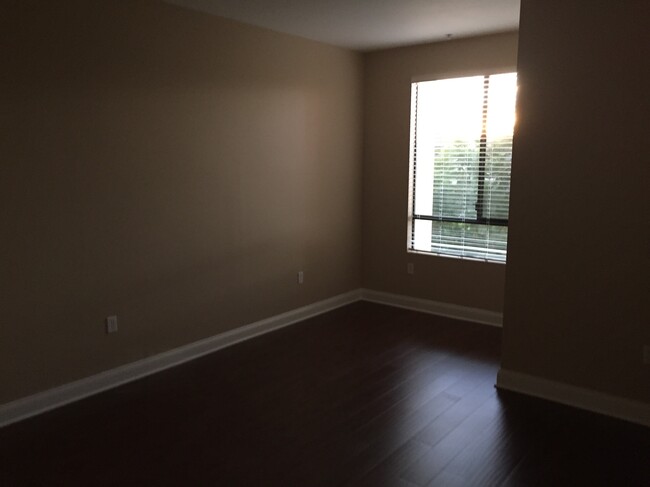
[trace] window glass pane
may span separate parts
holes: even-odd
[[[413,221],[413,249],[421,251],[431,251],[432,225],[433,222],[426,220],[418,220]]]
[[[474,211],[475,200],[478,157],[478,138],[481,132],[482,122],[483,76],[417,83],[417,173],[415,192],[414,213],[424,215],[434,215],[442,217],[461,217],[469,211]]]
[[[507,220],[510,189],[510,171],[512,155],[512,139],[515,120],[516,85],[516,73],[509,73],[490,76],[488,94],[489,106],[486,124],[487,146],[486,163],[484,187],[484,217]]]

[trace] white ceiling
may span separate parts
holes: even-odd
[[[356,50],[370,50],[446,39],[450,33],[455,38],[517,29],[519,17],[519,0],[164,0],[170,3],[282,32]]]

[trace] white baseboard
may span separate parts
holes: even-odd
[[[0,406],[0,427],[10,424],[138,379],[197,358],[228,346],[304,320],[359,300],[361,296],[360,289],[349,292],[228,331],[217,335],[94,375],[5,404]]]
[[[503,317],[502,313],[441,302],[366,289],[361,289],[361,299],[363,300],[407,309],[451,318],[495,326],[502,326]]]
[[[128,364],[8,403],[0,406],[0,427],[10,424],[175,366],[237,343],[287,326],[360,300],[382,304],[468,321],[497,326],[502,325],[502,314],[490,311],[366,289],[358,289],[259,321]],[[644,425],[650,427],[650,405],[501,368],[498,374],[497,387],[584,409]]]
[[[565,383],[557,382],[518,372],[501,368],[497,377],[497,388],[508,390],[552,401],[625,420],[650,427],[650,404],[640,402],[570,385]]]
[[[278,329],[357,301],[363,300],[458,319],[497,326],[501,326],[502,317],[500,313],[400,295],[364,289],[358,289],[262,320],[134,362],[4,404],[0,406],[0,427],[34,416],[84,398],[175,366],[237,343]]]

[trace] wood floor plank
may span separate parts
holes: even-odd
[[[429,452],[412,465],[403,473],[402,478],[415,484],[424,486],[444,470],[447,465],[483,431],[491,426],[500,413],[500,407],[497,399],[493,396],[487,398],[479,407],[456,425],[451,431],[436,442],[435,446],[432,446]]]
[[[493,387],[499,364],[501,331],[497,328],[368,303],[356,303],[219,351],[196,360],[4,428],[0,429],[0,487],[143,485],[172,486],[202,485],[239,486],[407,487],[477,485],[650,485],[650,429],[510,393],[497,392]]]
[[[416,440],[411,439],[405,443],[375,466],[366,472],[359,476],[351,477],[345,485],[348,487],[353,487],[357,486],[368,487],[381,484],[386,479],[399,479],[403,471],[429,451],[430,447]]]
[[[505,480],[522,459],[524,452],[516,447],[513,437],[513,430],[509,426],[507,417],[508,412],[507,408],[501,407],[499,416],[484,430],[476,435],[471,442],[456,455],[452,461],[444,467],[443,471],[439,474],[427,485],[432,486],[454,482],[461,481],[464,486],[475,486],[498,485]]]

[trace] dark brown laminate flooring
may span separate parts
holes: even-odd
[[[467,323],[368,303],[356,303],[50,412],[0,430],[0,486],[304,486],[548,486],[565,485],[650,486],[650,429],[511,393],[499,392],[493,387],[499,362],[501,333],[498,328]]]

